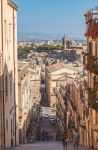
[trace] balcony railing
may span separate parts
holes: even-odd
[[[96,39],[94,38],[98,37],[98,10],[93,10],[95,11],[92,10],[85,15],[86,19],[87,26],[88,26],[85,36],[87,37],[91,37],[92,39]]]
[[[98,74],[98,66],[97,61],[96,63],[95,61],[91,63],[90,68],[90,72],[96,74]]]
[[[98,74],[98,62],[97,64],[98,57],[97,59],[94,55],[93,57],[90,53],[88,53],[84,55],[83,62],[84,66],[86,70],[90,70],[91,73]]]
[[[94,55],[93,57],[90,53],[86,53],[85,55],[84,53],[83,62],[85,69],[89,70],[90,68],[91,61],[94,59]]]
[[[75,128],[75,124],[73,120],[69,120],[68,127],[68,129],[74,129]]]
[[[98,110],[98,99],[97,95],[95,91],[91,91],[90,89],[89,94],[88,103],[89,107],[96,110],[97,112]]]
[[[92,39],[96,39],[94,38],[98,37],[98,23],[95,22],[96,20],[93,20],[93,24],[92,24],[89,26],[88,27],[87,31],[85,35],[87,37],[91,37]],[[97,20],[97,21],[98,21],[98,20]]]

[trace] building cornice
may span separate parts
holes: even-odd
[[[10,0],[8,0],[8,3],[13,9],[18,10],[18,6]]]

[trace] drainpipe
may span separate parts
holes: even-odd
[[[2,88],[3,86],[2,91],[2,112],[4,113],[1,114],[3,118],[2,120],[3,122],[2,126],[3,124],[3,132],[2,130],[3,134],[3,146],[5,149],[5,109],[4,96],[4,75],[3,70],[4,72],[3,58],[3,41],[4,43],[3,36],[3,1],[1,0],[1,27],[2,31],[1,29],[2,41],[2,54],[1,58],[2,62],[2,80],[1,78],[2,82]]]

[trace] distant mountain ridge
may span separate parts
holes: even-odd
[[[51,33],[42,33],[38,32],[28,33],[24,33],[18,32],[18,41],[27,41],[40,40],[61,40],[64,35],[65,34],[61,34],[53,33],[55,34]],[[78,39],[82,40],[84,39],[78,38],[71,38],[73,39],[80,40]]]
[[[35,39],[40,40],[48,40],[53,39],[51,40],[57,39],[61,39],[63,35],[54,34],[44,33],[40,33],[36,32],[32,33],[20,33],[19,31],[18,36],[18,40],[37,40]]]

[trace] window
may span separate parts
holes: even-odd
[[[6,74],[5,83],[5,93],[7,97],[8,95],[8,79]]]
[[[12,91],[12,71],[10,74],[10,94]]]
[[[13,113],[13,136],[15,133],[14,134],[15,127],[15,122],[14,124],[15,118]]]
[[[12,138],[13,127],[13,123],[11,118],[11,136]]]
[[[5,32],[4,30],[5,35],[4,33],[5,39],[5,43],[7,40],[7,27],[6,29],[7,25],[6,26],[7,23],[5,19],[4,22],[4,28]]]
[[[98,51],[97,46],[98,48],[97,42],[95,45],[95,57],[98,58]],[[97,62],[98,64],[98,59]]]
[[[11,23],[9,23],[9,42],[11,42]]]
[[[89,53],[92,54],[93,48],[93,43],[91,42],[89,42]]]
[[[8,118],[6,121],[6,128],[8,132]]]

